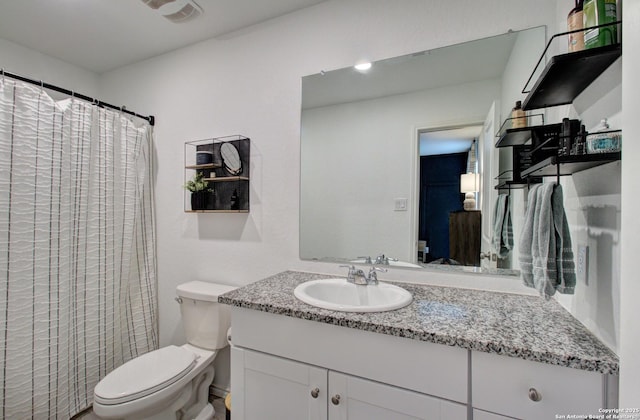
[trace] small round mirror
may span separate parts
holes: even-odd
[[[239,175],[242,171],[242,162],[240,158],[239,153],[237,149],[233,144],[227,143],[223,143],[220,148],[220,152],[225,170],[230,174],[235,176]]]

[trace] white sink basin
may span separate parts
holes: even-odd
[[[304,302],[313,306],[337,311],[350,312],[378,312],[389,311],[401,308],[410,304],[412,300],[412,295],[404,289],[397,286],[385,283],[380,283],[376,285],[358,285],[348,282],[343,278],[328,279],[308,281],[297,286],[294,291],[295,297]]]

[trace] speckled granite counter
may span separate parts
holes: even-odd
[[[393,311],[376,313],[350,313],[327,310],[305,304],[294,297],[293,290],[300,283],[311,280],[337,277],[325,275],[287,271],[227,293],[219,297],[219,302],[235,306],[357,329],[468,349],[609,374],[619,374],[618,357],[554,300],[546,301],[538,297],[455,288],[403,283],[396,283],[413,294],[413,302],[407,307]]]

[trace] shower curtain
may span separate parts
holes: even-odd
[[[0,418],[27,419],[69,418],[92,404],[93,388],[103,376],[126,361],[158,347],[157,296],[151,155],[152,129],[148,125],[138,126],[119,112],[107,110],[77,99],[68,99],[65,107],[60,106],[39,87],[8,79],[0,80]]]

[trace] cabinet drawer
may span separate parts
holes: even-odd
[[[532,419],[555,418],[555,415],[577,414],[578,415],[599,414],[599,410],[605,406],[605,376],[598,373],[528,361],[516,358],[480,352],[472,352],[472,407],[522,419]],[[538,402],[530,397],[530,389],[534,389],[539,396]]]

